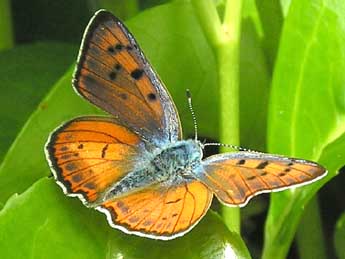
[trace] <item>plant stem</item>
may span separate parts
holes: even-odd
[[[226,4],[223,25],[223,32],[225,35],[225,41],[218,47],[217,56],[219,71],[219,91],[221,115],[220,122],[220,138],[223,143],[230,143],[235,145],[239,145],[239,59],[240,37],[241,7],[242,5],[241,0],[229,0]],[[240,208],[231,208],[223,206],[222,209],[222,215],[226,224],[230,230],[240,233]]]
[[[221,22],[215,6],[212,0],[191,0],[195,9],[207,39],[214,50],[216,56],[218,67],[219,91],[220,117],[220,140],[224,143],[230,143],[235,145],[239,145],[239,55],[240,35],[241,13],[242,0],[228,0],[226,3],[223,23]],[[240,232],[240,212],[238,208],[231,208],[222,206],[222,216],[226,224],[231,231]]]
[[[202,28],[207,39],[209,43],[213,48],[215,50],[220,43],[221,42],[222,34],[221,29],[222,25],[219,16],[212,0],[192,0],[192,2]]]
[[[299,255],[300,259],[320,259],[327,258],[324,243],[325,245],[325,241],[323,237],[322,225],[320,215],[319,205],[316,195],[309,203],[306,208],[299,225],[296,237],[298,246]]]
[[[10,1],[8,0],[0,0],[0,18],[1,16],[0,23],[0,50],[8,49],[9,48],[13,47],[14,42],[13,41],[12,21],[10,5]]]

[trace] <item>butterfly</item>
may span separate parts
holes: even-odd
[[[134,38],[121,21],[105,10],[99,10],[91,20],[84,34],[73,80],[73,87],[79,95],[111,115],[111,117],[89,116],[76,118],[62,125],[51,134],[46,145],[46,156],[56,181],[61,187],[66,195],[79,198],[87,207],[93,208],[105,214],[110,225],[127,233],[155,239],[168,240],[181,236],[189,231],[201,220],[208,210],[214,194],[223,205],[244,207],[252,197],[261,193],[283,190],[312,182],[324,176],[327,171],[315,162],[262,153],[243,151],[215,155],[202,160],[205,145],[196,139],[183,140],[181,126],[177,110],[167,90],[145,57]]]

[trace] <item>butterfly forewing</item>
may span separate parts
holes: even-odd
[[[56,179],[68,195],[80,197],[88,206],[93,206],[101,199],[104,192],[113,184],[135,168],[139,154],[142,156],[145,152],[142,141],[137,135],[118,123],[114,119],[101,117],[82,117],[71,121],[63,125],[52,134],[47,145],[47,156],[50,162]]]
[[[204,170],[199,177],[215,194],[219,200],[228,205],[245,206],[250,198],[260,193],[283,190],[287,188],[305,184],[316,180],[322,177],[326,174],[326,170],[318,164],[308,161],[283,157],[259,153],[242,152],[238,153],[229,153],[213,156],[203,161],[203,166]]]
[[[212,200],[212,193],[205,185],[198,181],[192,180],[177,184],[172,186],[166,185],[161,185],[151,186],[140,191],[104,202],[98,209],[106,214],[109,222],[113,227],[118,228],[126,232],[164,240],[171,239],[182,235],[189,230],[204,216],[208,209]]]
[[[76,90],[85,98],[99,107],[113,115],[147,140],[153,144],[160,145],[167,142],[174,141],[181,138],[181,133],[180,124],[177,111],[167,91],[147,61],[135,40],[122,23],[118,19],[108,12],[104,11],[99,11],[91,20],[86,30],[82,44],[73,83]]]

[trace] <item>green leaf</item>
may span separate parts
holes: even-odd
[[[311,2],[307,0],[292,1],[284,27],[272,84],[272,90],[270,99],[269,116],[268,144],[270,152],[318,161],[328,169],[328,176],[323,180],[295,190],[272,195],[269,215],[266,222],[265,243],[263,258],[284,258],[287,252],[306,204],[322,185],[336,175],[337,170],[344,164],[345,132],[345,76],[343,72],[345,68],[345,47],[343,43],[345,39],[345,1],[319,0]],[[301,17],[308,17],[308,19],[301,19]]]
[[[69,1],[68,3],[63,0],[50,1],[42,0],[35,0],[31,1],[11,1],[11,7],[15,26],[14,27],[16,42],[22,43],[23,42],[48,41],[61,41],[79,43],[83,33],[83,29],[92,14],[89,4],[95,0],[77,0]]]
[[[345,214],[344,212],[338,220],[336,224],[335,232],[334,236],[334,240],[335,250],[337,255],[339,259],[344,259],[345,257]]]
[[[240,51],[240,94],[239,98],[240,104],[240,140],[241,146],[251,149],[264,151],[266,144],[267,118],[267,114],[269,90],[270,79],[269,72],[263,50],[261,46],[260,38],[253,21],[246,17],[242,22],[241,42]]]
[[[284,17],[286,17],[290,7],[292,0],[280,0],[280,2],[281,4]]]
[[[278,49],[280,37],[283,21],[283,13],[281,5],[279,0],[255,0],[258,8],[263,30],[263,44],[265,51],[266,56],[269,67],[270,73],[272,72],[275,61],[276,55]]]
[[[138,0],[138,1],[140,4],[141,8],[150,8],[156,5],[161,5],[166,3],[170,1],[171,0]]]
[[[8,0],[2,0],[4,1],[0,1],[0,16],[2,17],[0,21],[0,50],[8,49],[9,48],[13,47],[13,36],[12,19],[10,9],[10,1]]]
[[[256,32],[257,33],[259,38],[261,39],[263,35],[263,30],[259,15],[259,13],[257,7],[256,0],[247,0],[242,2],[242,16],[243,20],[251,20],[251,21],[254,25]]]
[[[52,179],[45,178],[40,180],[21,195],[15,195],[11,197],[4,208],[0,213],[0,250],[3,258],[85,258],[202,258],[250,258],[243,242],[238,235],[232,233],[227,230],[217,214],[210,211],[193,231],[180,238],[170,241],[157,241],[128,235],[109,227],[103,214],[85,207],[75,198],[66,197]]]
[[[1,82],[0,87],[1,91],[0,100],[0,115],[1,119],[0,124],[0,162],[21,128],[30,115],[37,107],[43,96],[51,89],[51,85],[62,75],[75,58],[77,49],[74,45],[63,43],[42,42],[33,44],[19,46],[7,51],[0,52],[0,78]]]
[[[100,1],[95,1],[98,8],[93,11],[96,11],[101,8],[106,10],[112,13],[117,17],[122,20],[125,20],[137,14],[139,10],[139,5],[138,0],[115,0],[117,1],[111,0],[98,0]]]

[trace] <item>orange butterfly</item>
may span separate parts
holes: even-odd
[[[68,196],[76,196],[88,207],[94,208],[105,214],[110,225],[127,233],[157,239],[167,240],[181,236],[192,229],[206,213],[211,204],[213,193],[224,204],[232,206],[244,206],[250,198],[260,193],[282,190],[314,181],[326,175],[326,170],[318,164],[307,161],[260,153],[248,152],[227,153],[212,156],[202,161],[204,145],[195,139],[182,140],[181,126],[176,108],[168,92],[150,65],[133,37],[119,20],[107,11],[101,10],[91,19],[84,36],[72,85],[78,93],[89,101],[112,115],[113,117],[90,116],[77,118],[64,124],[52,133],[46,146],[46,155],[57,182]]]

